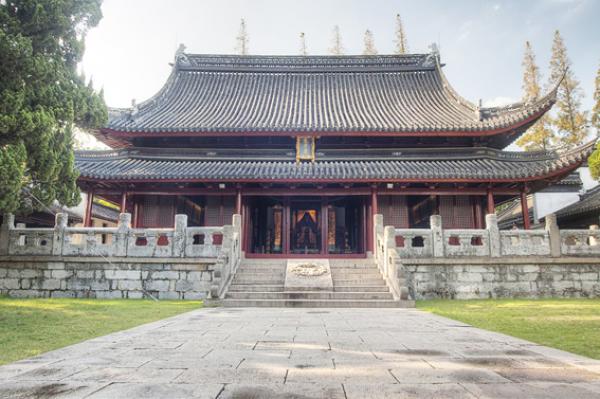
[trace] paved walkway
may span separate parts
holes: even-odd
[[[0,368],[0,398],[200,398],[478,398],[600,398],[600,363],[502,335],[477,329],[464,324],[411,309],[247,309],[213,308],[200,310],[95,339]]]

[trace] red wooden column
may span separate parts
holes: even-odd
[[[482,207],[482,199],[479,195],[474,198],[474,208],[475,214],[476,228],[480,229],[485,227],[484,226]]]
[[[283,254],[290,254],[290,237],[291,233],[290,228],[290,197],[284,197],[283,216],[283,238],[282,236],[283,244]]]
[[[236,191],[236,214],[240,214],[241,216],[242,208],[242,194],[241,187],[238,187]]]
[[[127,211],[127,192],[125,191],[123,191],[121,196],[120,213],[126,213]]]
[[[524,229],[529,230],[530,228],[530,222],[528,206],[527,199],[527,193],[526,188],[523,188],[523,189],[520,194],[521,205],[522,211],[523,223]]]
[[[85,215],[84,223],[84,227],[91,227],[92,221],[92,207],[93,203],[94,193],[93,189],[90,189],[87,194],[87,199]]]
[[[326,197],[322,197],[321,204],[321,254],[328,254],[328,205]]]
[[[493,195],[493,192],[491,188],[488,188],[487,191],[487,212],[488,214],[492,214],[495,213],[495,207]]]
[[[377,187],[372,185],[371,192],[371,214],[369,219],[369,223],[370,229],[368,236],[370,239],[369,245],[369,249],[375,253],[376,249],[376,242],[374,221],[374,217],[378,212],[378,206]]]

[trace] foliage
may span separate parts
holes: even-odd
[[[581,110],[581,101],[583,97],[583,92],[570,67],[572,63],[568,57],[566,47],[559,31],[555,31],[550,64],[550,82],[555,83],[562,79],[557,94],[557,115],[552,119],[552,123],[557,130],[561,138],[562,144],[572,147],[582,144],[586,139],[588,134],[587,125],[587,113]]]
[[[396,16],[396,26],[395,37],[396,35],[395,41],[396,47],[395,54],[408,54],[408,48],[406,36],[404,30],[403,24],[399,13]]]
[[[239,55],[249,55],[249,39],[247,31],[245,19],[242,18],[240,24],[239,32],[236,38],[236,50]]]
[[[80,200],[76,182],[77,174],[74,168],[74,158],[72,148],[72,134],[74,126],[86,129],[99,127],[107,121],[107,112],[102,96],[94,92],[91,83],[87,86],[83,77],[78,75],[76,67],[84,52],[84,39],[88,29],[97,25],[101,17],[100,0],[7,0],[0,3],[0,212],[24,211],[49,205],[55,200],[70,206],[76,205]],[[28,196],[33,196],[37,199],[33,203]]]
[[[306,33],[302,32],[300,34],[300,55],[305,56],[309,55],[308,54],[308,52],[306,42],[305,34]]]
[[[556,135],[549,125],[548,117],[544,115],[531,127],[527,131],[516,143],[519,146],[527,151],[546,150],[556,143],[557,139]],[[523,101],[528,103],[538,100],[541,94],[540,79],[540,73],[535,61],[535,55],[528,40],[525,45],[525,52],[522,64],[523,70]]]
[[[594,104],[591,113],[591,124],[596,130],[597,136],[600,136],[600,68],[599,66],[595,80],[595,88],[593,96]]]
[[[516,299],[498,299],[496,300],[444,300],[422,301],[417,302],[417,307],[430,312],[464,322],[477,327],[499,332],[541,344],[597,359],[600,359],[600,331],[598,327],[600,320],[600,299],[548,299],[538,300]]]
[[[590,156],[588,159],[588,163],[590,171],[592,178],[596,180],[600,180],[600,143],[598,143],[594,151]]]
[[[340,29],[338,25],[335,25],[333,31],[332,46],[329,50],[331,55],[343,55],[345,50],[344,49],[342,42],[341,36]]]
[[[201,302],[193,301],[168,301],[130,300],[68,299],[18,299],[0,298],[0,343],[0,365],[33,356],[95,337],[130,328],[142,324],[172,316],[201,307]]]
[[[365,32],[364,37],[364,46],[363,55],[375,55],[378,53],[376,48],[375,46],[374,39],[373,35],[371,31],[367,29]]]

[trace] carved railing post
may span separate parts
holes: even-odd
[[[172,253],[174,257],[185,257],[186,235],[186,231],[188,224],[188,216],[185,214],[175,214],[175,222],[173,238],[173,247]]]
[[[233,231],[235,235],[237,232],[238,239],[237,256],[241,258],[242,252],[241,244],[242,242],[242,218],[240,214],[234,214],[232,218],[232,221]]]
[[[548,233],[549,236],[550,252],[551,257],[561,257],[561,240],[560,231],[558,227],[557,222],[556,215],[552,213],[545,216],[545,229]]]
[[[127,256],[127,252],[129,231],[131,227],[131,214],[127,213],[120,213],[119,217],[117,229],[117,233],[115,237],[115,256]]]
[[[14,214],[4,214],[2,223],[0,227],[0,255],[9,255],[10,234],[10,230],[15,229],[14,222]]]
[[[55,216],[55,221],[53,242],[52,253],[54,255],[61,255],[63,250],[63,246],[65,237],[65,231],[67,227],[68,223],[68,215],[63,213],[57,213]]]
[[[488,233],[489,239],[489,248],[491,257],[501,257],[501,244],[500,231],[498,226],[497,217],[495,213],[485,215],[486,229]]]
[[[444,249],[444,240],[442,226],[442,219],[440,215],[430,215],[430,224],[432,233],[432,237],[433,243],[432,242],[433,256],[436,257],[444,257],[445,254]]]
[[[382,243],[380,241],[384,235],[384,229],[383,214],[375,214],[373,218],[373,232],[374,251],[373,255],[378,263],[383,264],[384,259],[381,259],[383,255],[381,247]]]
[[[390,269],[390,259],[389,254],[391,250],[395,250],[396,246],[395,235],[395,226],[385,226],[382,236],[383,238],[383,247],[384,249],[380,255],[383,259],[377,260],[383,265],[384,273],[384,277],[388,277]]]

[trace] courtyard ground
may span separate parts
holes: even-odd
[[[0,397],[21,398],[41,397],[98,398],[292,398],[300,399],[317,398],[582,398],[600,398],[600,362],[465,324],[416,309],[354,309],[206,308],[83,342],[75,345],[0,367]]]
[[[600,299],[543,299],[539,300],[521,299],[503,299],[501,300],[470,300],[466,301],[446,300],[421,301],[417,303],[417,307],[434,313],[470,324],[476,327],[499,332],[548,346],[600,360]]]
[[[201,302],[132,300],[60,299],[15,299],[0,297],[0,365],[21,359],[38,355],[42,353],[93,338],[195,309],[201,307]]]

